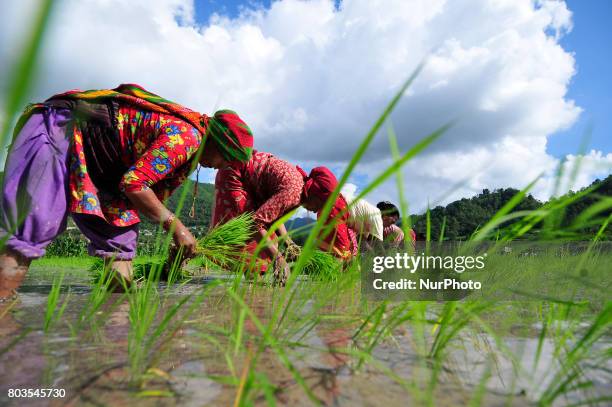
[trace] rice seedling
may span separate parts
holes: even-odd
[[[76,337],[83,329],[87,325],[91,334],[96,335],[98,332],[98,321],[105,321],[108,316],[113,310],[115,306],[122,302],[123,296],[116,299],[113,306],[107,307],[102,311],[101,310],[111,297],[111,295],[114,290],[117,279],[115,278],[116,272],[105,266],[100,274],[102,277],[94,280],[91,285],[91,292],[88,294],[87,299],[78,314],[74,323],[68,323],[73,337]],[[106,263],[110,265],[111,261]]]
[[[43,329],[46,334],[51,329],[52,325],[61,319],[69,300],[70,292],[65,296],[64,300],[59,309],[57,309],[62,285],[65,274],[63,271],[54,277],[51,289],[47,298],[47,302]]]
[[[315,278],[331,282],[337,280],[338,274],[342,272],[342,263],[336,259],[333,255],[319,250],[315,250],[305,266],[301,271],[305,274]]]
[[[155,278],[156,274],[154,273],[145,279],[143,284],[139,287],[133,286],[128,293],[129,312],[128,313],[130,324],[128,336],[128,355],[130,370],[130,382],[132,386],[139,387],[142,383],[145,373],[154,366],[156,362],[161,356],[162,350],[168,346],[177,330],[181,327],[183,323],[198,307],[204,299],[209,289],[214,288],[215,284],[200,289],[199,293],[186,295],[171,305],[165,304],[170,301],[170,296],[162,297],[157,287],[159,280]],[[184,312],[179,316],[179,312],[184,309]]]
[[[295,262],[299,257],[301,253],[301,251],[300,247],[294,244],[291,244],[286,247],[284,251],[284,255],[285,259],[289,262]]]
[[[230,270],[235,268],[239,264],[242,257],[242,250],[248,241],[252,239],[254,228],[254,223],[251,214],[245,213],[226,222],[216,226],[205,235],[198,240],[197,251],[197,258],[199,265],[206,270],[223,269]]]
[[[592,386],[592,381],[583,373],[583,368],[585,360],[597,360],[599,356],[597,351],[593,350],[593,345],[605,335],[609,334],[610,327],[612,323],[612,302],[608,302],[603,310],[597,314],[584,334],[574,343],[570,343],[563,347],[565,351],[559,357],[560,367],[556,372],[549,385],[542,394],[539,403],[543,405],[551,405],[560,397],[567,393],[581,389],[583,390]],[[609,353],[604,351],[601,355],[603,362],[610,357]]]
[[[5,104],[6,114],[0,135],[0,145],[5,146],[10,137],[13,120],[22,108],[26,97],[33,83],[33,78],[36,74],[39,56],[45,33],[49,25],[53,7],[56,2],[49,0],[44,0],[40,5],[37,12],[28,41],[24,45],[21,53],[9,76],[9,88],[6,94]],[[0,157],[2,162],[4,162],[6,151],[3,149]]]
[[[146,279],[158,274],[159,280],[169,282],[188,278],[180,267],[174,267],[169,259],[164,259],[157,256],[141,257],[135,259],[133,265],[133,280],[135,284],[139,284]],[[99,281],[111,278],[112,276],[103,259],[96,259],[89,269],[91,280],[94,285]],[[173,278],[170,277],[171,270],[175,270]],[[169,256],[169,258],[176,258],[179,256]]]

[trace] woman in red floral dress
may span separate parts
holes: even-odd
[[[12,295],[21,282],[32,260],[44,255],[46,246],[66,228],[67,214],[71,215],[78,227],[90,239],[89,254],[113,260],[112,265],[128,284],[131,280],[131,261],[135,254],[141,213],[173,233],[175,244],[183,247],[188,256],[194,252],[196,241],[192,234],[162,203],[190,174],[201,159],[202,140],[205,133],[211,140],[204,151],[213,144],[227,161],[248,161],[251,156],[253,141],[249,127],[232,111],[219,111],[212,118],[198,113],[146,91],[137,85],[124,85],[112,90],[72,91],[52,97],[45,102],[29,106],[19,120],[6,163],[0,205],[0,235],[6,242],[0,257],[0,299]]]
[[[305,207],[316,212],[322,209],[311,204],[319,197],[324,203],[338,183],[332,173],[324,167],[315,168],[309,177],[298,167],[265,152],[254,151],[251,159],[247,162],[239,162],[227,163],[213,148],[205,150],[202,160],[205,166],[219,169],[215,181],[215,201],[212,225],[217,225],[246,212],[252,212],[257,230],[256,236],[247,246],[247,252],[254,253],[261,239],[266,239],[266,246],[257,254],[261,261],[256,268],[261,272],[265,271],[269,262],[274,259],[279,262],[286,278],[289,272],[286,261],[279,250],[276,237],[288,238],[286,228],[282,225],[272,237],[267,237],[269,227],[276,221],[291,210],[305,203]],[[329,217],[336,223],[321,240],[320,248],[331,252],[342,258],[349,258],[357,246],[353,244],[354,234],[352,240],[342,217],[336,216],[342,212],[342,216],[346,216],[346,210],[339,205]],[[346,204],[344,198],[340,196],[338,202]]]
[[[259,240],[267,238],[267,245],[258,253],[260,261],[255,268],[262,272],[267,269],[267,263],[276,258],[287,275],[288,267],[278,248],[275,237],[266,238],[268,228],[278,219],[291,210],[299,206],[304,183],[303,177],[295,166],[268,153],[254,151],[251,159],[247,162],[235,162],[229,163],[218,154],[214,154],[214,147],[205,152],[202,159],[204,165],[218,169],[215,181],[215,201],[213,211],[212,225],[217,225],[246,212],[252,212],[256,227],[256,237],[247,245],[246,252],[255,253]],[[286,236],[286,228],[282,227],[277,231],[279,235]]]

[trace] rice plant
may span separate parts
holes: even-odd
[[[54,277],[51,289],[47,298],[47,302],[43,329],[45,333],[49,331],[53,325],[55,323],[61,319],[69,300],[70,292],[66,295],[63,302],[59,308],[58,307],[62,284],[64,279],[65,274],[64,270]]]
[[[327,281],[335,281],[340,273],[342,272],[342,263],[329,253],[318,250],[314,250],[307,264],[303,266],[302,272],[307,275],[311,276],[315,278]]]
[[[111,306],[104,307],[112,297],[112,292],[114,291],[117,280],[115,271],[110,268],[111,261],[107,261],[99,274],[99,278],[96,278],[92,281],[90,293],[87,295],[87,299],[81,308],[74,322],[68,323],[73,337],[75,337],[86,328],[94,336],[98,334],[98,328],[101,321],[105,321],[108,316],[114,309],[114,307],[123,301],[123,296],[116,298]]]
[[[141,287],[133,287],[128,294],[130,327],[128,337],[128,355],[130,370],[130,385],[137,387],[142,384],[143,376],[147,371],[153,367],[172,340],[173,336],[183,323],[198,307],[204,299],[207,293],[215,284],[202,288],[194,295],[186,295],[172,304],[168,304],[170,297],[160,295],[157,285],[158,281],[152,278],[147,278]]]
[[[133,282],[137,285],[157,273],[160,281],[174,281],[188,278],[187,274],[179,267],[173,267],[170,258],[164,259],[157,256],[143,256],[135,259],[133,263]],[[92,284],[96,284],[100,280],[111,278],[111,274],[103,259],[96,259],[89,269],[89,273],[91,277]],[[170,278],[171,270],[176,270],[173,278]]]
[[[242,250],[246,243],[253,238],[254,226],[254,222],[251,214],[246,213],[238,216],[214,227],[205,235],[198,240],[197,248],[196,252],[199,265],[206,270],[223,269],[230,270],[235,268],[241,262],[243,255]]]

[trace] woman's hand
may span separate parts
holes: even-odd
[[[197,242],[195,238],[191,232],[177,219],[175,219],[174,224],[173,238],[175,243],[179,248],[183,247],[183,256],[186,258],[193,258],[196,253]]]
[[[183,247],[183,256],[187,258],[194,257],[197,243],[195,238],[179,219],[174,216],[162,203],[151,189],[140,191],[129,191],[125,193],[128,198],[136,208],[140,212],[146,216],[154,222],[163,224],[166,231],[171,231],[173,236],[174,241],[178,248]]]
[[[274,283],[284,288],[289,277],[291,271],[289,266],[285,260],[284,257],[279,255],[275,260],[274,269]]]

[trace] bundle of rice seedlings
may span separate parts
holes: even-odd
[[[241,260],[243,247],[253,238],[254,226],[254,222],[251,213],[245,213],[213,228],[204,236],[198,240],[196,253],[202,267],[206,269],[231,269]]]
[[[315,250],[302,270],[303,273],[310,275],[323,280],[329,280],[333,281],[337,279],[338,274],[342,272],[342,263],[335,257],[332,254],[318,250]]]

